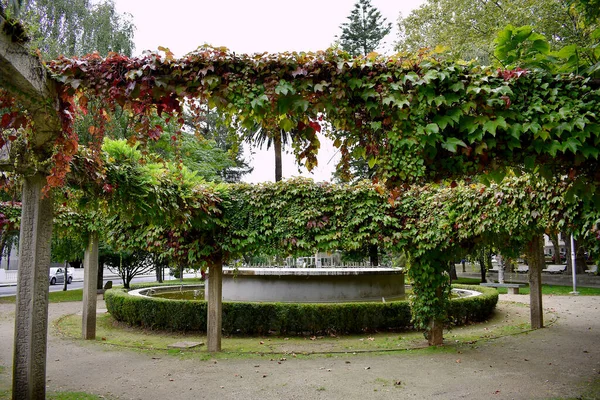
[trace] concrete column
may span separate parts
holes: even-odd
[[[544,260],[542,244],[543,244],[543,240],[542,235],[535,235],[527,246],[527,257],[529,265],[529,270],[528,274],[530,289],[530,316],[532,329],[536,329],[543,328],[543,315],[541,281],[541,271],[545,263]]]
[[[207,327],[207,348],[209,352],[217,352],[221,351],[221,339],[222,317],[222,281],[223,267],[221,259],[219,257],[210,267],[207,283],[208,284],[207,293],[208,304]]]
[[[12,399],[44,399],[46,384],[46,355],[47,343],[49,274],[51,241],[53,217],[53,203],[50,193],[43,197],[42,190],[46,183],[45,176],[39,174],[34,176],[24,178],[23,189],[18,268],[18,285],[17,290],[13,368]]]
[[[82,328],[82,338],[88,340],[94,340],[96,336],[96,320],[97,298],[98,264],[98,237],[97,233],[90,233],[89,242],[84,255],[84,282],[83,305]]]
[[[504,284],[504,279],[505,263],[506,259],[503,257],[502,256],[498,256],[498,283],[503,284]]]

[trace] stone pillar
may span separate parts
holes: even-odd
[[[532,238],[527,247],[527,257],[529,265],[529,270],[528,274],[530,289],[530,309],[531,329],[538,329],[543,327],[543,317],[541,281],[541,271],[545,263],[544,260],[542,244],[542,235],[537,235]]]
[[[222,278],[223,270],[222,259],[219,257],[210,267],[207,283],[207,296],[208,304],[207,327],[207,348],[209,352],[217,352],[221,351],[221,339],[222,317]]]
[[[44,399],[46,384],[46,352],[47,346],[49,274],[51,241],[53,217],[53,204],[50,194],[43,196],[42,189],[46,183],[45,176],[38,174],[31,177],[25,177],[23,183],[22,210],[20,232],[15,328],[12,393],[12,399]]]
[[[84,282],[83,305],[82,328],[82,338],[88,340],[94,340],[96,336],[96,320],[97,298],[98,263],[98,237],[97,233],[90,233],[89,242],[84,255]]]

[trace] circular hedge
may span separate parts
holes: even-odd
[[[261,334],[276,332],[280,334],[297,333],[315,333],[327,331],[350,333],[390,329],[406,329],[412,327],[410,303],[406,300],[382,303],[376,302],[331,303],[269,303],[223,302],[222,328],[224,333]],[[207,301],[198,301],[176,300],[136,296],[129,295],[126,291],[118,289],[107,290],[105,296],[107,309],[116,320],[132,325],[150,329],[162,329],[176,331],[196,331],[205,332],[207,324]],[[453,299],[450,303],[448,320],[453,326],[487,319],[494,309],[499,298],[496,289],[477,286],[455,285],[452,287],[480,291],[482,295],[471,297]]]

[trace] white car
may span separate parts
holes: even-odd
[[[64,272],[65,274],[64,269],[59,267],[60,268],[50,268],[49,277],[50,286],[59,283],[64,283],[64,276],[65,278]],[[68,271],[68,267],[67,270],[67,284],[71,284],[73,278],[72,274]]]

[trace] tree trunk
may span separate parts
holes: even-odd
[[[486,275],[487,269],[485,266],[485,258],[483,257],[482,256],[479,260],[479,268],[481,271],[481,283],[487,283],[487,279]]]
[[[542,247],[543,239],[542,235],[535,235],[529,243],[527,247],[527,255],[529,262],[529,271],[528,273],[530,289],[530,309],[531,329],[538,329],[543,327],[543,313],[542,302],[541,279],[541,271],[544,266],[544,260]]]
[[[164,270],[164,266],[157,255],[156,254],[152,254],[152,260],[155,267],[155,273],[157,282],[161,283],[163,282]]]
[[[67,269],[68,265],[69,265],[67,261],[64,262],[63,279],[63,291],[67,291],[67,285],[68,285],[67,281],[68,273]]]
[[[7,241],[8,233],[4,233],[0,232],[0,266],[3,258],[4,250],[6,246]],[[8,254],[7,259],[11,258],[10,257],[10,250],[9,248],[7,252]],[[8,265],[7,268],[5,269],[8,269]]]
[[[273,139],[275,155],[275,182],[278,182],[282,180],[282,140],[281,133],[278,133]]]
[[[103,284],[104,286],[103,280],[104,264],[101,259],[100,261],[99,259],[99,264],[97,270],[97,290],[99,290],[103,289]]]
[[[458,278],[456,268],[454,261],[451,261],[449,264],[449,273],[451,284],[454,280],[455,282]]]
[[[561,235],[565,244],[566,255],[566,263],[567,267],[566,271],[570,276],[572,273],[572,266],[571,249],[571,245],[570,236],[565,233],[561,233]],[[560,261],[560,254],[558,258]]]
[[[427,335],[428,344],[431,346],[436,346],[443,345],[443,329],[444,325],[442,321],[436,319],[432,319],[429,324]],[[438,298],[442,298],[442,288],[438,287],[436,290],[436,294]]]
[[[559,239],[559,235],[558,233],[554,233],[550,235],[549,236],[553,246],[553,252],[554,264],[560,264],[560,250]]]
[[[479,255],[478,261],[480,265],[481,281],[481,283],[486,283],[487,281],[486,275],[487,267],[486,269],[485,255],[485,251],[482,250]]]
[[[155,274],[156,280],[158,283],[162,283],[163,282],[162,278],[163,274],[162,275],[163,266],[158,264],[155,264]]]
[[[376,245],[368,245],[368,248],[370,263],[371,266],[377,266],[379,265],[378,254],[378,246]]]

